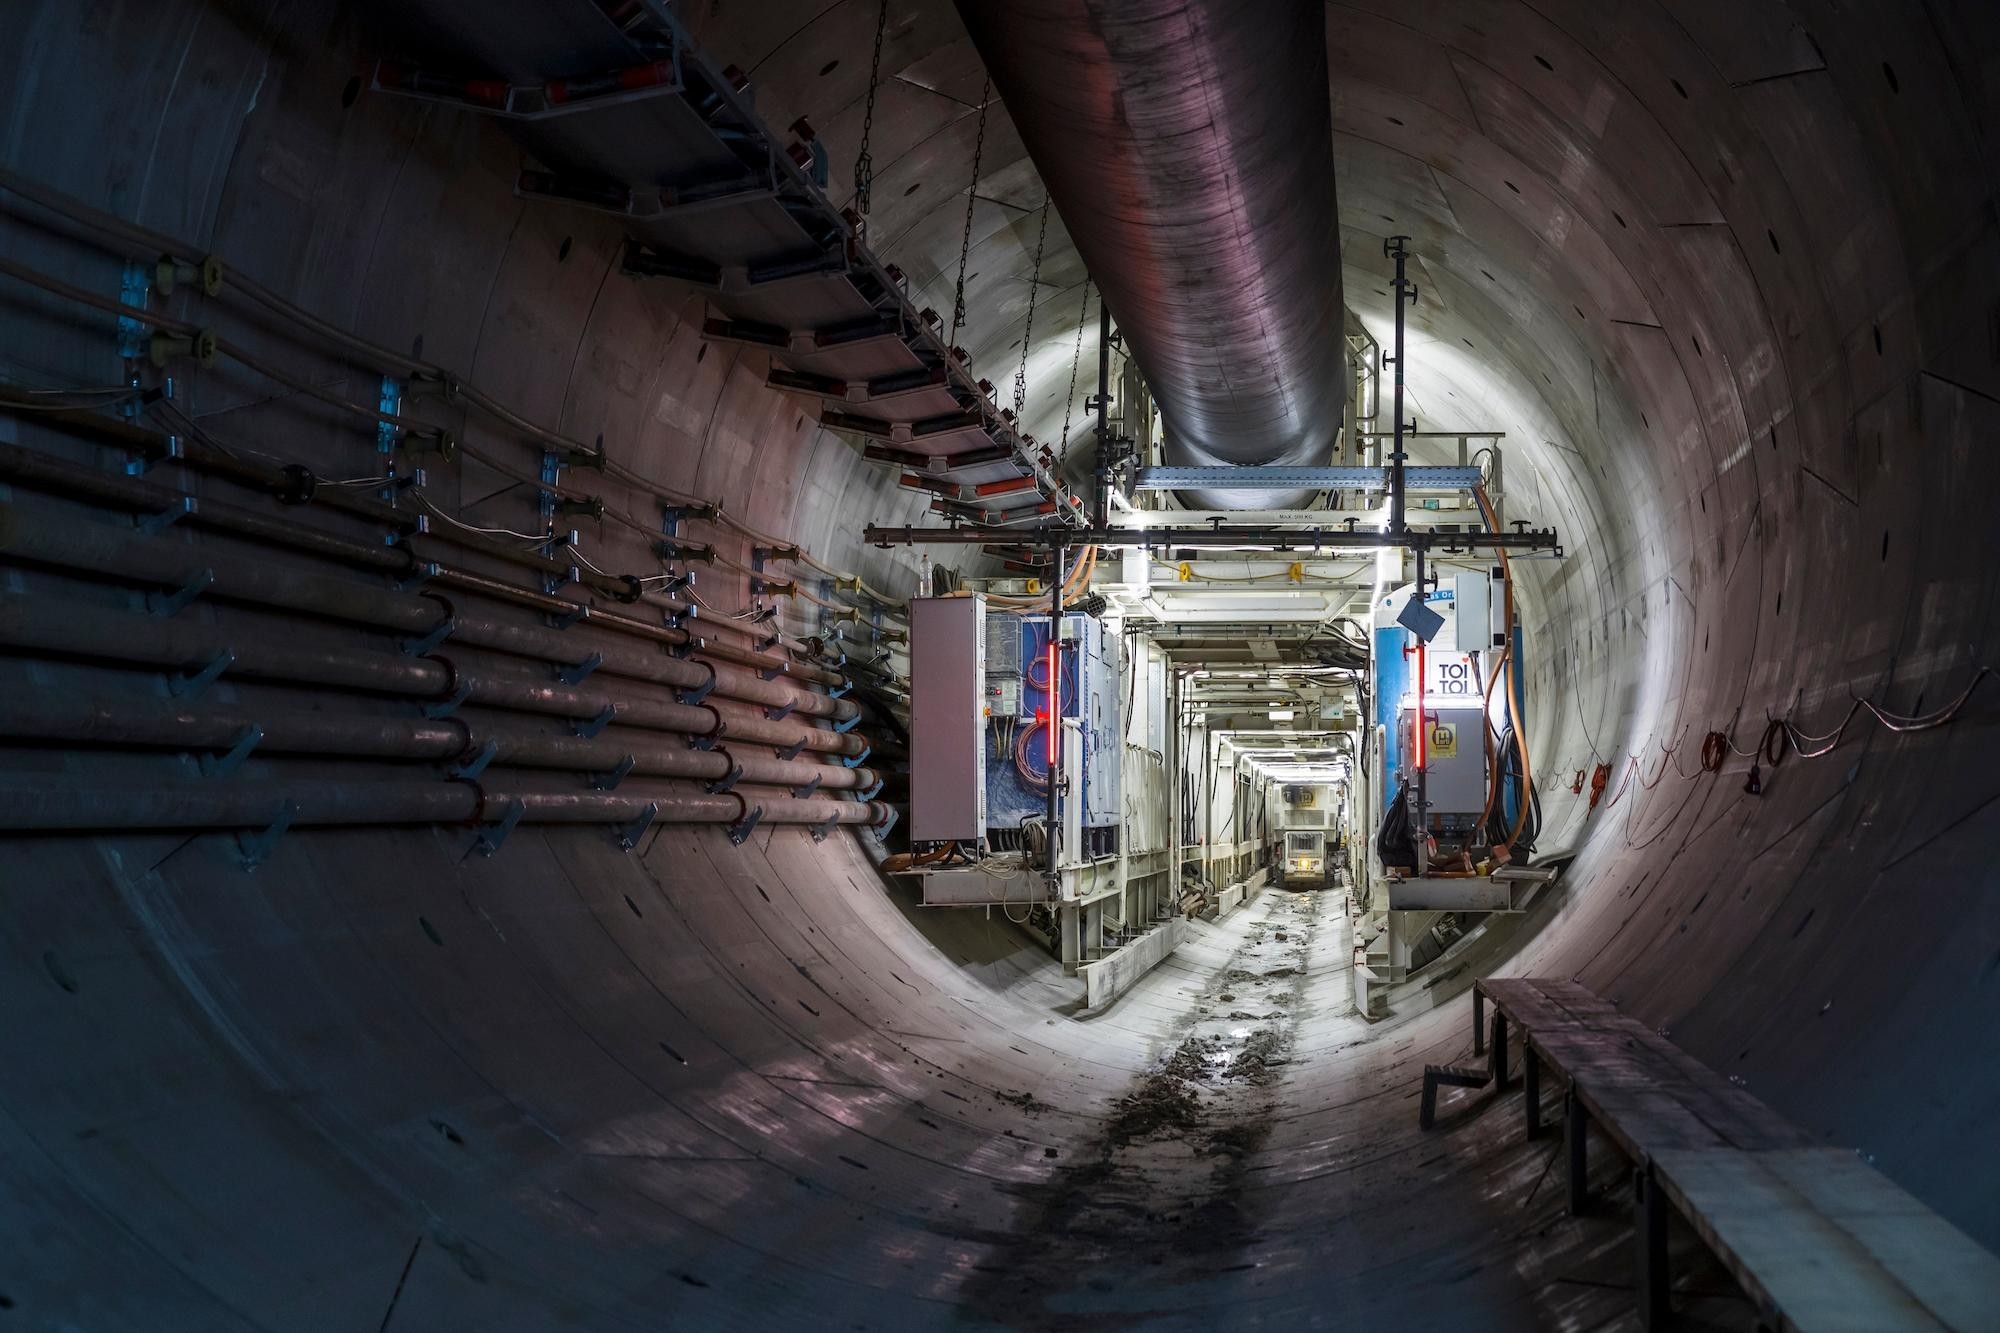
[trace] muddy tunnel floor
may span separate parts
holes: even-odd
[[[1246,1255],[1259,1230],[1243,1199],[1250,1158],[1266,1144],[1278,1109],[1278,1089],[1288,1074],[1300,1021],[1309,1017],[1300,982],[1309,972],[1335,964],[1345,947],[1346,924],[1337,895],[1268,890],[1243,909],[1242,941],[1209,979],[1151,1067],[1116,1102],[1100,1136],[1077,1149],[1069,1165],[1044,1182],[1018,1189],[1018,1221],[1010,1234],[992,1239],[997,1249],[964,1289],[963,1307],[969,1316],[1018,1328],[1051,1328],[1084,1316],[1111,1326],[1139,1325],[1176,1309],[1176,1287],[1252,1266]],[[1133,1273],[1153,1274],[1141,1285],[1159,1298],[1154,1309],[1132,1305]]]

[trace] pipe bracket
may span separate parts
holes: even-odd
[[[768,652],[779,645],[782,641],[782,635],[775,632],[766,638],[759,640],[755,646],[757,652]]]
[[[233,665],[236,659],[233,650],[226,649],[212,661],[195,673],[181,673],[170,676],[168,680],[169,690],[176,698],[198,698],[226,671]]]
[[[821,785],[824,776],[816,773],[811,780],[805,784],[792,789],[791,795],[796,799],[805,799],[817,792]]]
[[[468,780],[477,778],[487,767],[498,753],[499,743],[497,739],[490,738],[474,752],[468,755],[463,755],[447,769],[452,778]]]
[[[658,814],[659,806],[657,802],[649,802],[631,822],[615,826],[616,841],[621,849],[628,852],[633,851]]]
[[[265,735],[263,728],[256,724],[247,725],[228,751],[220,755],[201,755],[197,761],[200,772],[206,777],[221,777],[229,775],[244,763]]]
[[[147,592],[145,600],[148,611],[159,618],[171,618],[177,615],[194,601],[216,581],[213,569],[202,569],[191,577],[187,583],[171,593]]]
[[[697,751],[711,751],[716,748],[716,743],[722,740],[722,716],[713,709],[707,709],[714,714],[715,725],[697,737],[688,737],[688,745]]]
[[[839,822],[838,814],[830,816],[824,821],[809,828],[809,833],[815,843],[823,842],[830,834]]]
[[[888,818],[878,827],[873,830],[878,843],[886,845],[888,835],[898,821],[900,813],[897,807],[890,805]]]
[[[760,679],[767,682],[775,679],[780,675],[788,673],[788,664],[782,663],[776,666],[762,669],[758,672]]]
[[[740,846],[751,834],[764,815],[764,806],[758,805],[750,808],[742,820],[729,826],[727,832],[732,843]]]
[[[580,662],[557,669],[557,678],[561,683],[572,686],[579,685],[603,664],[604,658],[601,652],[593,652]]]
[[[608,792],[616,789],[633,770],[636,764],[636,756],[627,753],[615,767],[607,772],[595,775],[591,778],[591,784],[595,789]]]
[[[797,700],[789,700],[782,705],[773,706],[767,705],[764,710],[768,720],[776,722],[784,720],[794,712],[797,706]]]
[[[839,760],[843,766],[850,769],[858,767],[872,754],[872,747],[864,743],[862,750],[858,755],[843,757]]]
[[[854,795],[856,800],[866,802],[874,799],[883,788],[884,780],[878,777],[876,781],[867,787],[855,792]]]
[[[566,630],[585,618],[589,613],[589,607],[578,602],[570,609],[560,613],[553,613],[548,617],[551,627],[561,630]]]
[[[572,722],[573,729],[580,738],[589,739],[596,737],[612,722],[616,713],[615,705],[607,704],[600,713],[588,721],[578,720]]]
[[[852,731],[859,723],[861,715],[858,709],[854,715],[846,719],[835,722],[833,728],[836,733],[845,734]]]
[[[436,562],[420,562],[413,565],[409,576],[396,582],[395,586],[398,591],[407,593],[415,590],[423,584],[441,573],[441,566]]]
[[[718,751],[724,758],[729,767],[727,775],[707,785],[707,791],[714,796],[731,792],[744,775],[744,767],[733,759],[725,748],[718,747]]]
[[[510,798],[499,820],[482,828],[476,841],[475,848],[482,856],[491,857],[499,850],[515,827],[520,823],[525,813],[525,804],[517,798]]]
[[[682,687],[676,691],[676,696],[681,705],[690,706],[701,704],[715,688],[717,683],[717,677],[713,664],[701,663],[708,671],[707,680],[697,687]]]
[[[195,496],[182,496],[171,507],[163,511],[137,519],[136,524],[140,531],[150,536],[156,536],[181,519],[197,513],[199,507]]]
[[[836,688],[829,688],[827,697],[837,700],[846,696],[854,687],[853,679],[843,676],[840,685]]]
[[[418,657],[429,656],[455,632],[455,618],[448,610],[439,624],[421,637],[404,638],[400,642],[401,649],[406,655]]]
[[[472,688],[470,681],[460,679],[449,695],[442,699],[423,704],[422,711],[427,718],[439,720],[451,717],[462,705],[470,699]]]
[[[807,743],[806,739],[802,739],[791,746],[783,748],[774,748],[774,753],[778,758],[789,762],[797,759],[800,754],[805,748]]]
[[[299,813],[297,803],[289,799],[284,802],[272,823],[260,832],[251,834],[238,831],[236,836],[241,866],[246,871],[254,871],[268,859]]]

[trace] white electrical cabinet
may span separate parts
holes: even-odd
[[[980,842],[986,831],[986,600],[977,596],[917,599],[909,602],[911,645],[911,756],[910,835],[914,842]]]
[[[1502,645],[1494,638],[1490,609],[1493,588],[1488,576],[1482,572],[1459,572],[1452,579],[1455,606],[1453,650],[1461,653],[1480,652]]]

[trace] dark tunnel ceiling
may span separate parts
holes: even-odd
[[[1531,571],[1530,718],[1550,786],[1548,844],[1580,847],[1565,901],[1509,968],[1580,979],[1830,1142],[1858,1144],[1891,1177],[1990,1247],[1999,1246],[1990,1051],[2000,937],[1990,852],[2000,824],[1986,704],[1954,726],[1898,738],[1873,727],[1742,792],[1743,761],[1705,781],[1687,740],[1733,724],[1747,746],[1770,713],[1830,732],[1856,692],[1919,713],[1992,666],[2000,364],[1994,7],[1978,3],[1432,3],[1327,7],[1346,301],[1378,333],[1387,316],[1380,237],[1403,231],[1421,260],[1409,379],[1423,424],[1508,432],[1510,514],[1559,525],[1570,555]],[[1029,1256],[1040,1183],[1089,1143],[1217,955],[1194,948],[1165,968],[1155,1000],[1075,1024],[1039,956],[997,927],[903,911],[855,843],[770,831],[739,850],[713,830],[675,829],[641,858],[550,830],[469,864],[443,835],[362,830],[296,835],[255,879],[211,848],[158,838],[49,839],[12,849],[0,962],[9,1056],[0,1083],[0,1195],[0,1315],[93,1327],[613,1327],[974,1323],[993,1290],[979,1266]],[[518,155],[487,126],[340,94],[391,10],[189,3],[175,7],[21,5],[0,101],[0,161],[134,218],[217,244],[315,309],[505,383],[540,415],[592,417],[649,466],[844,559],[860,522],[915,512],[732,356],[700,359],[688,309],[662,291],[605,283],[617,228],[523,208],[508,192]],[[1410,1107],[1421,1065],[1461,1049],[1455,1005],[1381,1032],[1309,1021],[1265,1140],[1234,1184],[1242,1255],[1161,1298],[1187,1326],[1324,1316],[1534,1325],[1550,1313],[1505,1195],[1544,1164],[1484,1125],[1448,1141],[1417,1136]],[[871,234],[931,306],[949,310],[981,74],[948,0],[893,5]],[[769,123],[809,114],[843,160],[857,142],[875,6],[850,1],[690,7],[686,17],[717,57],[749,69]],[[992,113],[975,224],[968,344],[982,376],[1011,383],[1042,187],[1001,107]],[[1052,223],[1028,429],[1058,435],[1083,269]],[[32,337],[10,315],[10,364],[80,384],[103,372],[88,336]],[[1104,1305],[1157,1315],[1149,1271],[1108,1262]],[[1561,779],[1602,761],[1623,799],[1591,815]],[[549,363],[584,366],[578,403],[546,382]],[[6,677],[13,688],[75,688],[74,678]],[[246,396],[222,416],[264,424]]]

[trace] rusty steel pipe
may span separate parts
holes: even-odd
[[[1002,99],[1164,415],[1167,462],[1179,465],[1327,464],[1342,416],[1346,361],[1324,5],[1317,0],[958,0],[958,9]],[[1232,491],[1191,497],[1198,508],[1282,507],[1299,503],[1311,492]]]
[[[432,701],[451,699],[587,722],[607,715],[621,725],[720,739],[725,736],[780,748],[796,745],[815,752],[851,756],[863,754],[865,743],[856,736],[771,720],[732,708],[669,702],[632,690],[617,693],[515,676],[485,668],[465,671],[443,655],[418,656],[334,647],[307,635],[263,627],[205,625],[69,604],[59,608],[42,599],[11,595],[0,598],[0,646],[105,659],[197,673],[227,657],[220,674],[362,691]]]
[[[410,577],[422,563],[410,549],[350,540],[223,502],[202,499],[184,521],[194,526],[402,578]],[[182,505],[187,498],[182,491],[137,478],[115,474],[13,444],[0,443],[0,477],[69,498],[84,500],[137,513],[160,513]],[[839,686],[840,674],[791,659],[704,641],[691,632],[596,608],[585,608],[581,622],[623,635],[675,647],[691,647],[698,656],[764,670],[776,670],[794,679]],[[549,614],[575,614],[580,604],[440,563],[428,586],[467,591]],[[138,448],[122,436],[153,438],[151,433],[121,427],[109,433],[93,426],[92,432]],[[722,621],[697,622],[721,628]]]
[[[878,770],[779,758],[752,743],[701,750],[628,732],[585,738],[562,730],[537,731],[480,714],[430,720],[320,711],[247,709],[134,699],[115,702],[38,697],[0,699],[0,740],[181,749],[226,752],[255,727],[258,733],[253,754],[317,755],[439,762],[475,757],[493,742],[492,765],[555,769],[592,774],[612,773],[629,757],[634,775],[722,782],[737,767],[744,782],[799,788],[817,781],[824,790],[865,790],[885,778]]]
[[[766,789],[747,789],[716,795],[645,783],[610,792],[486,789],[472,782],[202,782],[129,784],[83,784],[0,776],[0,831],[23,832],[94,830],[261,828],[284,822],[292,826],[463,824],[495,821],[518,801],[525,823],[629,823],[652,806],[655,820],[665,823],[736,823],[752,810],[761,810],[760,822],[777,825],[881,825],[891,817],[891,808],[881,803],[818,798],[799,799]]]
[[[128,579],[171,591],[205,578],[205,595],[348,621],[421,638],[450,622],[449,640],[573,668],[589,660],[593,652],[564,630],[500,621],[430,594],[404,594],[327,575],[215,559],[212,552],[95,523],[73,521],[0,501],[0,556],[18,556],[68,569]],[[675,687],[700,688],[712,683],[716,692],[750,702],[843,721],[859,716],[855,705],[734,667],[682,660],[613,642],[594,649],[604,673]]]

